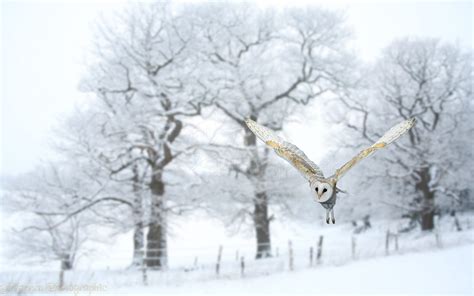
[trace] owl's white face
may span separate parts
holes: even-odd
[[[310,187],[313,192],[314,195],[315,193],[315,197],[316,201],[320,203],[325,202],[330,199],[333,193],[333,187],[330,183],[322,181],[315,180],[315,181],[310,183]]]

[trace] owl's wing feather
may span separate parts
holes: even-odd
[[[348,171],[360,161],[370,155],[377,150],[383,148],[396,140],[414,126],[415,122],[414,118],[404,121],[394,126],[389,130],[378,140],[370,147],[363,150],[337,170],[336,171],[333,177],[337,181]]]
[[[278,155],[287,161],[292,165],[308,180],[315,177],[321,179],[325,178],[324,177],[322,170],[304,154],[305,153],[296,146],[284,140],[275,134],[274,132],[250,119],[246,119],[245,121],[250,130],[261,140],[274,150]]]

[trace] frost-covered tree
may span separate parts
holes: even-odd
[[[84,209],[91,211],[101,225],[109,228],[115,233],[127,232],[133,229],[133,256],[132,265],[136,266],[142,263],[144,243],[143,235],[146,217],[145,205],[147,193],[145,189],[143,168],[137,164],[131,165],[128,170],[122,169],[117,171],[124,163],[124,161],[133,157],[127,154],[126,143],[121,142],[116,133],[110,133],[110,129],[105,127],[111,124],[110,119],[104,112],[104,108],[101,101],[96,102],[76,111],[73,116],[64,121],[56,133],[55,144],[56,151],[65,159],[64,163],[75,163],[76,169],[83,179],[99,189],[96,194],[89,196],[83,193],[81,198],[76,200],[73,206],[69,210],[72,216]]]
[[[30,260],[37,260],[45,262],[52,261],[59,261],[61,270],[68,270],[73,268],[79,254],[85,254],[84,243],[92,238],[90,228],[96,222],[90,212],[77,208],[76,203],[87,196],[91,197],[96,194],[98,189],[86,181],[81,174],[64,164],[49,164],[37,167],[31,172],[11,179],[5,185],[5,193],[2,199],[3,206],[11,215],[9,219],[16,221],[8,234],[6,245],[6,250],[21,261]]]
[[[238,212],[244,215],[250,215],[254,226],[257,245],[256,258],[271,256],[270,225],[271,217],[268,200],[273,198],[266,173],[269,156],[267,149],[257,145],[255,136],[246,126],[244,120],[250,118],[275,130],[281,130],[283,121],[294,111],[294,106],[300,104],[308,104],[312,99],[333,93],[344,86],[345,78],[350,61],[345,51],[345,42],[350,34],[345,26],[343,17],[338,13],[313,8],[288,10],[280,13],[273,11],[262,11],[250,5],[211,5],[202,7],[195,14],[201,43],[199,54],[207,62],[207,66],[203,71],[207,88],[216,94],[215,105],[233,126],[238,127],[236,132],[240,135],[229,142],[228,153],[234,153],[241,147],[245,157],[236,157],[230,168],[247,179],[252,185],[252,190],[242,198],[247,208]],[[242,205],[234,208],[240,209]]]
[[[200,84],[200,62],[194,53],[196,49],[195,44],[196,31],[189,19],[178,14],[169,4],[159,3],[130,6],[126,12],[112,19],[99,24],[98,31],[96,57],[82,83],[82,89],[95,94],[99,102],[94,114],[101,118],[102,123],[98,125],[104,146],[95,147],[94,156],[107,166],[114,179],[128,180],[133,182],[137,172],[145,178],[132,184],[138,193],[141,184],[145,185],[150,197],[146,239],[147,245],[147,266],[155,268],[167,267],[167,216],[172,209],[176,209],[178,201],[167,199],[166,189],[173,176],[171,166],[179,156],[188,151],[192,143],[182,136],[186,124],[185,119],[200,114],[202,106],[210,99],[208,91]]]
[[[471,136],[473,131],[472,116],[472,54],[454,45],[430,39],[403,39],[394,42],[386,48],[382,56],[364,79],[365,88],[340,98],[343,108],[338,119],[354,132],[353,137],[365,139],[365,144],[374,142],[388,126],[399,121],[410,118],[416,118],[417,123],[407,136],[390,148],[390,152],[374,156],[380,160],[365,165],[367,169],[359,171],[364,183],[384,187],[377,192],[383,196],[375,197],[385,203],[398,208],[415,223],[420,222],[422,230],[434,229],[434,216],[443,204],[456,204],[460,199],[460,193],[470,186],[473,175],[472,151],[473,141]],[[346,140],[345,143],[355,142]]]

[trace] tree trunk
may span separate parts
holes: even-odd
[[[259,188],[255,188],[256,193],[254,200],[254,206],[253,219],[256,236],[257,246],[256,259],[271,257],[270,225],[270,220],[268,216],[268,197],[265,191],[261,191]],[[251,159],[250,165],[247,171],[249,177],[255,179],[257,183],[261,183],[265,170],[266,165],[258,162],[256,153],[254,157],[255,158]],[[245,129],[244,144],[245,146],[255,148],[256,144],[256,137],[249,129]]]
[[[421,227],[423,231],[430,230],[434,229],[434,217],[435,213],[434,194],[430,189],[429,185],[431,178],[429,167],[425,167],[417,172],[419,179],[416,184],[416,188],[421,194],[422,199],[421,204]]]
[[[73,268],[73,263],[69,256],[67,255],[63,255],[61,258],[61,270],[65,271],[70,270]]]
[[[255,227],[257,243],[257,248],[256,259],[264,258],[272,256],[271,255],[270,226],[270,220],[268,216],[268,205],[267,196],[265,192],[260,192],[262,193],[257,193],[254,202],[254,209],[253,218]]]
[[[149,185],[152,193],[151,202],[150,222],[147,235],[147,266],[154,269],[165,269],[167,266],[167,225],[164,196],[165,190],[165,184],[162,179],[163,170],[174,158],[169,143],[173,143],[180,134],[183,126],[182,122],[170,115],[167,119],[164,133],[160,135],[160,140],[165,140],[159,153],[152,149],[148,150],[149,156],[154,164],[151,166],[152,172],[152,179]],[[157,162],[159,154],[161,159]],[[170,103],[166,100],[165,104]]]
[[[426,230],[430,230],[434,229],[434,213],[433,209],[422,213],[421,222],[421,226],[423,231]]]
[[[143,222],[140,221],[135,224],[134,228],[133,243],[133,253],[132,266],[136,267],[141,265],[142,263],[144,253],[144,239]]]
[[[164,211],[164,200],[165,185],[162,180],[161,172],[155,170],[150,185],[152,195],[151,216],[147,236],[147,246],[146,259],[147,267],[155,269],[163,269],[167,267],[167,252],[166,229],[166,219]]]
[[[60,264],[59,283],[59,288],[61,291],[64,287],[64,283],[65,271],[68,270],[72,269],[72,264],[68,258],[67,254],[66,256],[62,256],[62,258]]]
[[[134,176],[133,177],[133,195],[134,193],[133,207],[132,211],[133,211],[134,226],[133,243],[133,257],[131,266],[134,267],[140,266],[142,263],[144,255],[144,231],[143,214],[142,191],[140,179],[139,177],[138,166],[134,166],[133,169]]]

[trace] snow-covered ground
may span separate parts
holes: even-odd
[[[451,248],[426,252],[392,256],[353,262],[342,266],[332,266],[301,270],[251,278],[210,280],[201,282],[186,283],[148,287],[141,286],[124,288],[109,292],[116,294],[122,293],[163,295],[174,294],[211,294],[220,295],[237,294],[241,295],[264,294],[282,294],[286,295],[301,294],[315,295],[320,294],[448,294],[461,294],[470,295],[474,294],[473,285],[473,259],[474,245],[470,244]]]
[[[176,225],[169,244],[169,269],[165,271],[147,271],[147,288],[143,284],[143,275],[141,270],[126,268],[132,260],[131,234],[120,236],[88,257],[81,258],[76,269],[65,273],[64,280],[66,287],[98,288],[113,295],[118,292],[131,294],[150,293],[161,295],[179,293],[190,294],[226,294],[271,293],[290,294],[294,292],[310,294],[319,293],[354,293],[358,294],[375,293],[470,293],[472,289],[472,275],[474,236],[472,214],[466,213],[458,217],[464,231],[456,231],[451,216],[444,216],[438,223],[437,232],[420,232],[418,228],[410,232],[399,234],[397,251],[393,238],[390,242],[388,257],[385,248],[387,230],[395,233],[407,221],[397,220],[374,220],[371,228],[357,235],[353,234],[353,228],[349,222],[335,225],[298,223],[289,221],[275,222],[272,227],[272,259],[254,260],[255,248],[253,236],[242,234],[231,236],[215,221],[198,217]],[[3,257],[0,272],[0,295],[7,288],[17,290],[16,285],[24,286],[23,290],[32,288],[45,289],[58,284],[59,275],[57,261],[45,266],[18,264],[14,258]],[[316,252],[319,236],[325,236],[320,264],[310,267],[309,256],[310,246]],[[218,278],[214,272],[219,244],[223,246],[221,270]],[[288,240],[291,240],[294,260],[294,271],[289,271]],[[239,257],[245,257],[245,274],[242,280]],[[88,291],[80,290],[78,295],[88,295]]]
[[[211,276],[197,281],[193,279],[193,275],[189,273],[190,279],[183,275],[181,279],[174,277],[175,273],[148,272],[151,279],[160,273],[161,283],[147,286],[142,285],[139,280],[139,272],[115,274],[115,284],[110,282],[111,273],[102,273],[90,274],[90,282],[65,285],[70,291],[62,294],[67,295],[141,295],[145,294],[154,295],[258,295],[264,294],[273,295],[288,295],[303,294],[307,295],[336,294],[358,294],[362,295],[373,294],[416,294],[473,295],[473,263],[474,243],[445,249],[433,249],[427,252],[421,252],[386,256],[365,260],[356,260],[343,265],[324,265],[292,271],[287,270],[277,273],[253,276],[225,276],[218,278]],[[24,287],[33,288],[48,289],[52,284],[31,284]],[[52,274],[44,274],[43,283],[50,283]],[[1,284],[0,294],[11,294],[6,289],[7,285]],[[131,274],[137,281],[127,279]],[[24,290],[21,295],[29,295]],[[105,284],[107,276],[109,281]]]

